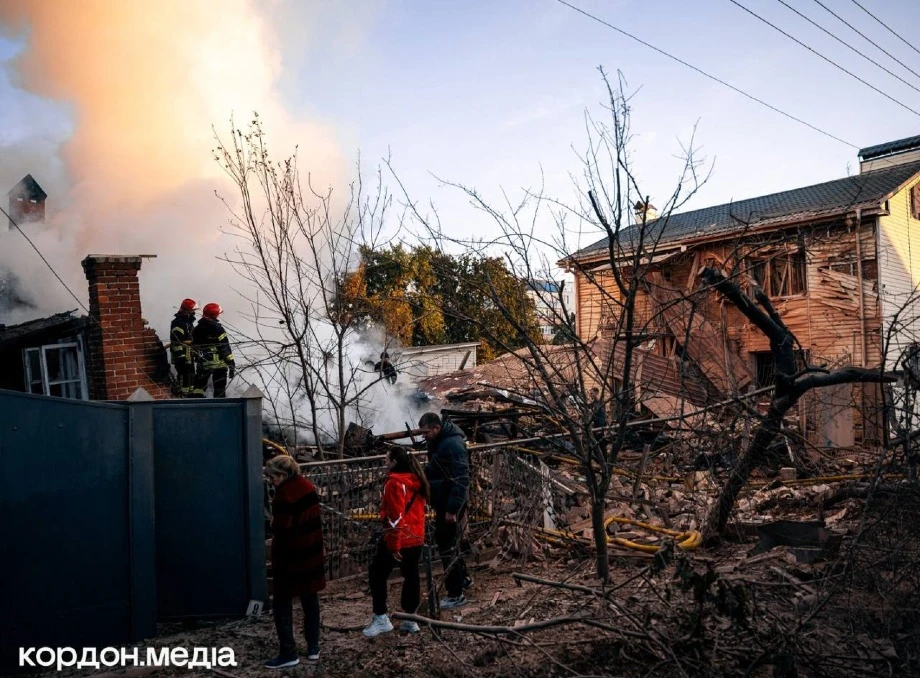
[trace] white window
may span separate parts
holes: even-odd
[[[59,343],[24,350],[25,382],[29,393],[77,399],[88,399],[83,354],[80,343]]]

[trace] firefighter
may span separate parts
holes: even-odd
[[[226,397],[226,384],[235,377],[235,363],[227,335],[218,319],[223,309],[216,303],[208,303],[203,308],[201,317],[193,332],[193,349],[197,363],[197,370],[194,393],[194,397],[203,397],[209,380],[213,376],[214,398]]]
[[[381,373],[381,377],[390,383],[395,384],[397,380],[397,370],[390,361],[388,353],[385,351],[380,354],[380,360],[374,366],[374,371]]]
[[[192,356],[192,339],[195,316],[198,306],[195,300],[187,298],[182,301],[179,309],[171,323],[170,334],[170,350],[172,361],[177,373],[178,390],[180,397],[191,397],[194,391],[195,371],[195,363]]]

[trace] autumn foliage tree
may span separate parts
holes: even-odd
[[[527,295],[525,281],[513,275],[502,259],[469,253],[456,256],[422,245],[411,247],[398,244],[378,249],[362,248],[359,266],[344,279],[342,286],[342,306],[367,325],[373,324],[383,327],[388,335],[403,345],[423,345],[482,341],[482,357],[488,361],[508,349],[524,346],[526,337],[533,339],[540,335],[533,302]],[[494,303],[493,294],[501,300],[501,304]]]

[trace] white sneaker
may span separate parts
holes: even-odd
[[[378,636],[383,633],[389,632],[393,630],[393,626],[388,616],[386,614],[382,615],[374,615],[371,622],[362,632],[364,636],[369,638]]]
[[[420,632],[420,628],[417,622],[407,620],[403,620],[400,624],[400,631],[412,634]]]
[[[467,604],[468,601],[462,593],[461,595],[454,597],[447,597],[440,601],[440,609],[449,609],[459,607]]]

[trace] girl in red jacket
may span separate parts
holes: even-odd
[[[387,613],[387,578],[397,564],[404,578],[401,599],[401,608],[412,615],[417,611],[420,601],[420,581],[418,567],[425,536],[425,509],[430,496],[430,488],[422,468],[417,459],[400,448],[394,448],[389,451],[387,462],[389,471],[383,490],[381,514],[384,530],[383,538],[378,542],[376,553],[370,567],[370,584],[373,600],[373,620],[362,632],[367,638],[394,630]],[[419,632],[416,622],[402,621],[400,630],[411,633]]]

